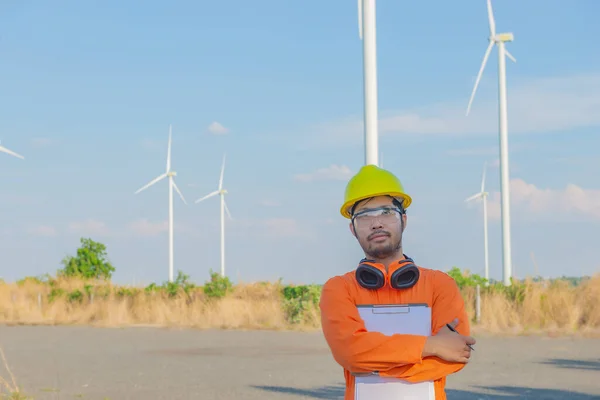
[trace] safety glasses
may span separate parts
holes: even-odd
[[[383,224],[391,224],[400,221],[401,215],[401,210],[391,207],[385,206],[376,208],[362,210],[354,214],[352,218],[355,223],[361,225],[368,225],[372,224],[376,219]]]

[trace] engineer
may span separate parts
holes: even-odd
[[[436,400],[446,399],[445,386],[447,376],[463,369],[472,354],[469,345],[475,344],[475,339],[470,336],[470,326],[463,299],[454,280],[444,272],[418,266],[403,252],[402,239],[407,223],[406,210],[413,200],[405,192],[399,179],[388,171],[373,165],[366,165],[347,184],[341,214],[350,220],[349,227],[365,254],[365,258],[353,270],[329,279],[323,286],[320,303],[322,329],[334,359],[343,367],[346,385],[344,400],[354,399],[354,373],[378,372],[380,376],[400,378],[410,382],[434,381]],[[397,334],[388,337],[380,332],[367,332],[355,306],[362,304],[402,304],[407,303],[427,303],[432,310],[432,336],[405,335]],[[452,332],[445,324],[450,324],[457,332]]]

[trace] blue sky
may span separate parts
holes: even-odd
[[[223,153],[227,154],[225,181],[233,221],[226,220],[226,269],[234,282],[283,278],[285,282],[316,283],[354,268],[362,253],[338,211],[346,181],[363,164],[362,119],[362,44],[358,37],[356,1],[249,2],[237,1],[204,2],[104,1],[102,7],[88,2],[66,1],[55,3],[9,0],[0,4],[0,144],[25,156],[25,161],[0,153],[2,277],[9,280],[56,271],[65,254],[74,254],[82,235],[105,243],[117,271],[113,279],[120,283],[164,281],[168,276],[167,239],[167,185],[164,181],[135,196],[133,192],[164,171],[169,123],[173,126],[173,167],[188,206],[175,197],[175,265],[200,283],[219,267],[219,208],[217,198],[196,205],[193,201],[216,188]],[[497,52],[491,54],[469,118],[463,115],[487,44],[488,28],[485,2],[394,2],[378,1],[377,19],[380,144],[384,166],[397,174],[414,200],[404,241],[405,252],[423,266],[447,271],[453,264],[483,274],[483,225],[481,205],[466,205],[463,200],[478,190],[484,161],[488,163],[490,269],[492,278],[501,279],[497,113]],[[516,277],[534,274],[533,255],[542,276],[593,274],[600,269],[595,252],[600,222],[600,134],[600,53],[595,52],[600,4],[592,0],[574,2],[497,0],[493,3],[498,31],[513,31],[516,40],[506,45],[518,63],[507,62],[513,265]]]

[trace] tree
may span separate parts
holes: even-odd
[[[58,271],[58,274],[63,276],[76,277],[87,279],[106,279],[110,280],[115,269],[107,259],[107,254],[105,245],[88,238],[80,238],[81,247],[77,249],[77,256],[67,256],[60,262],[64,265],[64,269]]]

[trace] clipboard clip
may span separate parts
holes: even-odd
[[[372,309],[372,313],[375,314],[403,314],[410,313],[410,307],[408,306],[374,306]]]

